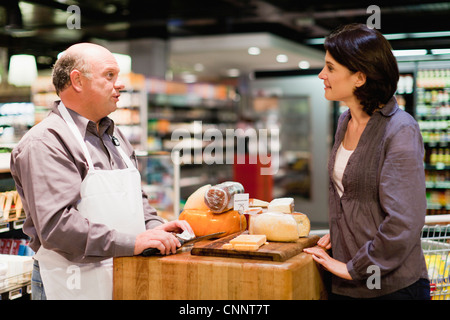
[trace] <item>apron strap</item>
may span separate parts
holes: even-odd
[[[90,170],[94,170],[93,162],[88,151],[87,146],[82,136],[73,119],[67,110],[67,109],[61,101],[58,106],[58,109],[66,123],[67,123],[70,129],[80,144],[84,153],[89,166]],[[115,145],[118,151],[128,168],[134,168],[134,166],[130,159],[119,145]]]
[[[128,156],[127,155],[120,146],[116,145],[115,145],[117,149],[122,157],[122,158],[126,164],[128,168],[133,168],[135,167]]]
[[[62,101],[58,104],[58,109],[62,116],[65,121],[74,135],[76,139],[80,144],[87,160],[89,168],[93,170],[94,168],[93,162],[88,151],[86,144],[84,140],[73,119],[62,102]]]

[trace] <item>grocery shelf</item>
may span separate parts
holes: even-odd
[[[13,230],[17,230],[21,229],[25,221],[25,218],[20,218],[22,219],[6,220],[0,219],[0,233],[8,232]]]
[[[425,224],[429,224],[444,223],[450,223],[450,214],[442,214],[438,215],[429,215],[425,217]]]
[[[31,271],[24,273],[12,276],[13,277],[3,278],[3,280],[0,276],[0,300],[13,300],[21,298],[25,298],[31,295]]]

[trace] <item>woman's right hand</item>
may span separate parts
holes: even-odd
[[[331,247],[331,245],[330,234],[327,234],[323,236],[318,240],[317,245],[321,247],[326,249],[330,249]]]

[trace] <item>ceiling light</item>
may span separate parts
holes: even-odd
[[[298,65],[300,69],[309,69],[310,67],[310,63],[308,61],[304,60],[302,61],[300,61]]]
[[[285,63],[288,62],[288,58],[287,55],[283,54],[278,54],[276,58],[277,62],[281,63]]]
[[[408,37],[411,38],[421,38],[440,37],[446,37],[450,36],[450,31],[438,31],[434,32],[419,32],[408,34]]]
[[[325,40],[325,38],[321,37],[323,38],[316,38],[308,39],[304,42],[310,45],[319,45],[324,44]]]
[[[123,54],[113,53],[113,55],[118,63],[121,74],[126,74],[131,73],[132,63],[131,57],[128,55]]]
[[[399,40],[408,38],[408,34],[406,33],[398,33],[394,34],[387,34],[383,36],[388,40]]]
[[[431,52],[434,55],[446,54],[450,54],[450,49],[432,49]]]
[[[240,74],[240,70],[235,68],[231,68],[233,69],[228,69],[227,71],[227,75],[230,77],[238,77]]]
[[[414,56],[425,55],[427,54],[427,50],[425,49],[414,49],[412,50],[393,50],[393,52],[394,56],[398,57],[405,56]]]
[[[388,40],[392,40],[411,39],[439,37],[450,37],[450,31],[438,31],[434,32],[426,32],[406,33],[402,33],[384,34],[384,37]],[[325,38],[311,38],[313,39],[308,39],[304,42],[310,45],[317,45],[324,44],[325,40]]]
[[[248,54],[253,55],[259,55],[261,52],[260,48],[256,47],[249,47],[248,50]]]
[[[11,56],[10,61],[8,75],[8,82],[13,85],[18,86],[31,86],[37,77],[37,69],[36,60],[33,55],[20,54]]]

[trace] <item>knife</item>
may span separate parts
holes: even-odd
[[[202,240],[206,240],[217,237],[225,233],[226,232],[217,232],[215,233],[214,233],[189,239],[185,239],[181,238],[176,235],[181,245],[179,248],[180,248],[185,245],[188,244],[194,243]],[[159,249],[155,248],[147,248],[140,254],[143,256],[149,256],[156,255],[160,252]]]

